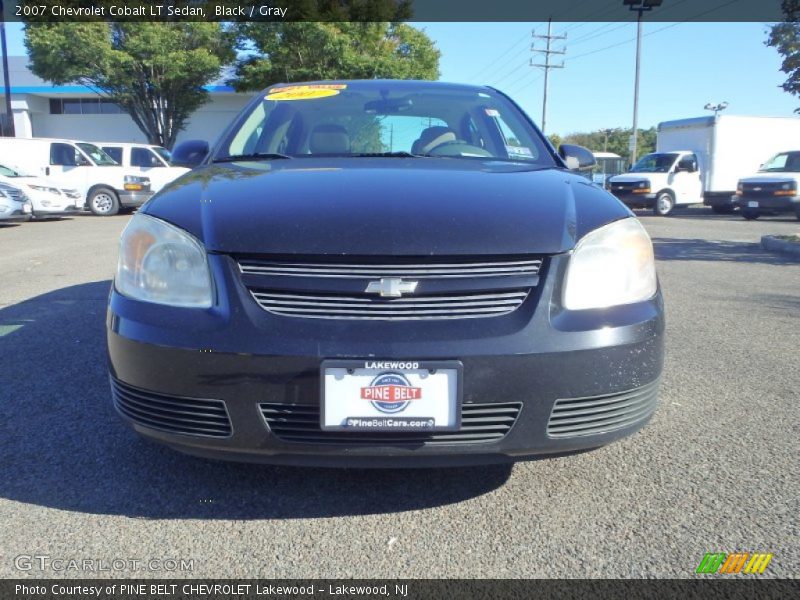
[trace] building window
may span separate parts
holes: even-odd
[[[50,106],[50,114],[121,114],[125,112],[116,104],[109,100],[97,98],[52,98],[49,100]]]

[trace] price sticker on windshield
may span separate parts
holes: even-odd
[[[344,84],[319,84],[313,85],[288,86],[270,90],[264,99],[271,100],[304,100],[322,98],[337,95],[348,86]]]

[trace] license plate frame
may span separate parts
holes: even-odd
[[[747,204],[748,208],[758,208],[759,206],[759,202],[757,201],[748,201]]]
[[[461,409],[463,401],[463,362],[456,360],[391,360],[327,359],[320,363],[320,426],[322,430],[327,431],[362,433],[366,431],[381,433],[395,432],[400,433],[429,433],[445,431],[458,431],[461,427]],[[331,369],[354,370],[344,376],[354,376],[353,385],[357,376],[362,381],[389,373],[399,373],[409,382],[419,382],[423,371],[434,371],[433,375],[439,374],[447,377],[447,407],[448,423],[443,425],[432,415],[423,415],[379,414],[377,408],[371,406],[361,414],[348,415],[345,419],[390,419],[395,422],[410,419],[422,420],[433,419],[433,426],[412,426],[371,424],[361,426],[343,421],[328,423],[329,420],[341,417],[341,410],[333,410],[328,406],[329,398],[326,382]],[[416,365],[416,368],[394,368],[390,365]],[[367,398],[362,400],[367,403],[372,404]],[[437,409],[441,410],[441,405],[437,405]]]

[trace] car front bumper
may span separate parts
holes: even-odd
[[[800,196],[751,196],[743,195],[734,197],[733,204],[741,209],[748,210],[775,212],[795,212],[800,211]],[[757,203],[757,206],[749,206],[753,202]]]
[[[637,193],[613,192],[613,195],[616,197],[627,206],[635,208],[645,207],[646,208],[653,207],[657,196],[657,193]]]
[[[227,256],[209,256],[220,302],[210,310],[188,310],[141,303],[111,291],[108,315],[108,345],[113,398],[117,410],[140,434],[190,454],[231,460],[327,466],[428,466],[491,463],[595,448],[636,432],[647,423],[656,407],[663,357],[663,306],[660,291],[649,301],[605,310],[567,311],[556,307],[567,256],[550,257],[550,274],[518,310],[501,317],[433,322],[368,322],[313,320],[272,315],[257,306],[236,276]],[[481,441],[448,438],[407,441],[402,434],[366,439],[355,434],[323,432],[315,420],[320,408],[320,366],[323,359],[459,360],[463,364],[462,415],[502,411],[503,436]],[[214,421],[209,432],[180,433],[180,419],[191,419],[191,427],[201,427],[208,414]],[[291,416],[296,410],[306,416],[300,438],[291,434]],[[285,421],[270,421],[263,404],[282,407]]]
[[[150,191],[138,191],[116,190],[121,206],[128,207],[137,207],[142,205],[154,195],[154,192]]]

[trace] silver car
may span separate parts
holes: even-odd
[[[20,188],[4,183],[0,183],[0,223],[4,223],[14,221],[26,221],[31,219],[32,211],[32,205],[30,200],[26,194]]]

